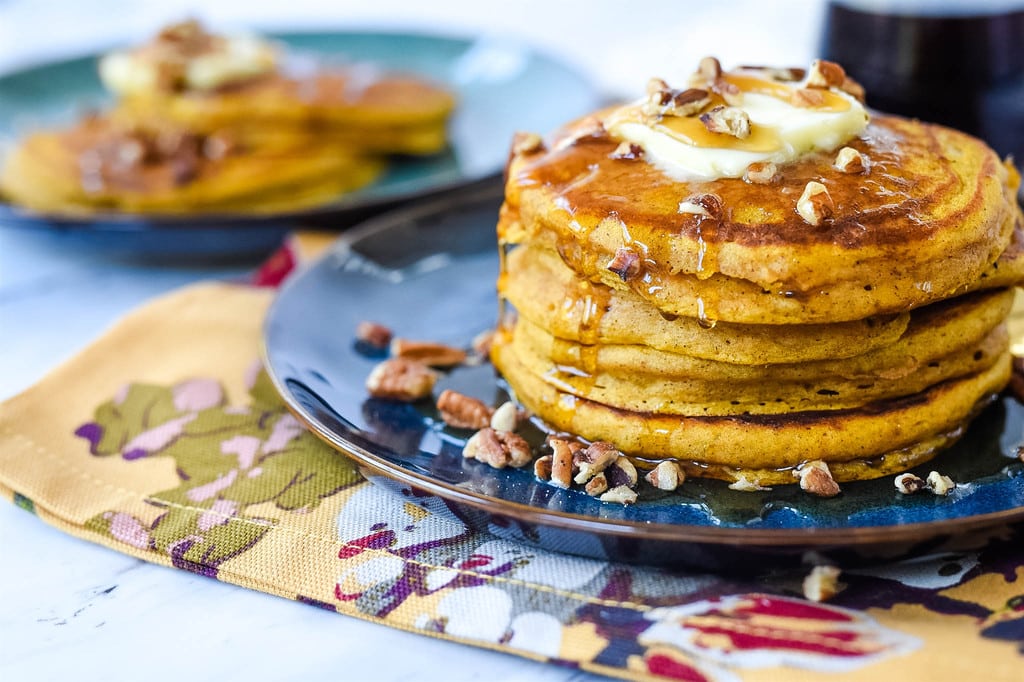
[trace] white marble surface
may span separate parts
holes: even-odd
[[[600,679],[595,676],[389,629],[170,569],[156,567],[64,535],[10,504],[0,505],[0,680],[101,679],[176,679],[204,680],[259,679],[510,681],[564,682]],[[503,31],[526,39],[586,70],[607,92],[638,93],[649,75],[685,75],[705,52],[718,54],[725,63],[802,63],[812,55],[821,4],[799,1],[714,3],[653,0],[644,3],[523,1],[497,4],[448,0],[349,2],[298,0],[263,4],[224,0],[201,7],[189,2],[0,0],[0,72],[67,54],[79,54],[147,34],[165,20],[193,14],[213,23],[257,28],[396,27],[462,34]],[[87,343],[122,314],[155,295],[196,279],[240,276],[246,267],[159,267],[111,261],[98,254],[82,254],[55,235],[25,232],[0,225],[0,399],[20,392]]]

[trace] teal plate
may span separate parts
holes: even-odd
[[[96,214],[84,219],[39,214],[0,202],[0,225],[50,228],[69,233],[67,238],[122,254],[223,256],[264,253],[275,246],[289,228],[341,228],[384,207],[496,179],[507,159],[510,142],[516,130],[546,132],[601,105],[597,91],[575,70],[516,41],[493,38],[469,39],[389,33],[338,32],[272,35],[299,56],[306,55],[329,64],[364,62],[386,69],[419,75],[450,88],[457,95],[458,104],[449,126],[450,147],[441,154],[422,158],[404,157],[394,160],[385,175],[372,185],[347,194],[327,205],[299,212],[254,216],[226,214],[161,217],[126,214]],[[72,123],[83,112],[106,107],[111,103],[98,80],[95,55],[41,65],[0,77],[0,150],[11,145],[17,137],[38,128]]]
[[[636,562],[698,565],[704,568],[764,567],[774,562],[798,561],[805,551],[840,554],[844,561],[932,550],[951,536],[1024,519],[1024,465],[1016,454],[1024,438],[1024,406],[1006,396],[985,409],[957,444],[914,472],[925,477],[932,468],[952,477],[959,484],[948,497],[898,494],[890,477],[844,484],[842,495],[829,500],[815,497],[790,484],[755,493],[730,490],[722,480],[690,479],[671,495],[643,485],[639,502],[628,506],[602,503],[578,490],[562,490],[534,478],[530,470],[496,470],[460,455],[467,432],[445,426],[430,401],[411,404],[368,398],[364,380],[380,358],[354,341],[354,327],[364,319],[386,324],[400,336],[466,346],[478,332],[493,327],[497,312],[495,287],[498,265],[494,229],[500,197],[484,194],[471,200],[441,202],[376,218],[344,236],[327,255],[285,285],[268,314],[264,329],[264,354],[269,373],[291,410],[320,437],[362,464],[372,479],[407,495],[416,490],[439,496],[466,514],[488,514],[491,531],[558,551]],[[450,387],[497,406],[507,395],[490,364],[456,368],[439,381],[435,393]],[[541,442],[541,430],[533,431],[532,441]]]

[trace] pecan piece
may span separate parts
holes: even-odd
[[[685,480],[685,474],[680,468],[676,462],[666,460],[661,462],[653,469],[645,475],[645,479],[653,486],[661,490],[672,491],[676,490],[681,483]]]
[[[805,491],[820,497],[834,497],[842,491],[832,476],[827,464],[819,459],[803,463],[793,474],[799,478],[800,487]]]
[[[402,358],[416,360],[426,365],[434,367],[449,367],[461,364],[465,361],[467,356],[464,350],[445,345],[440,343],[427,341],[418,341],[401,338],[396,338],[391,341],[390,350],[392,356]]]
[[[377,365],[371,372],[366,381],[366,388],[372,397],[412,402],[428,396],[431,392],[437,379],[437,374],[420,362],[404,358],[392,358]]]
[[[768,162],[756,162],[749,165],[745,174],[745,180],[753,184],[770,184],[775,178],[777,174],[777,167],[774,163]]]
[[[860,152],[850,147],[843,147],[838,153],[835,160],[834,165],[837,169],[844,173],[853,174],[862,173],[867,170],[867,158]]]
[[[391,329],[384,325],[373,321],[361,321],[357,326],[355,332],[357,340],[375,348],[388,348],[392,338],[392,333]]]
[[[814,90],[806,88],[799,88],[792,91],[790,98],[790,102],[794,107],[809,108],[818,107],[824,105],[825,97],[819,90]]]
[[[610,464],[604,469],[604,473],[607,478],[609,486],[613,488],[619,486],[623,486],[631,488],[635,487],[638,481],[638,473],[634,464],[625,455],[620,455]]]
[[[700,115],[700,120],[708,131],[713,133],[730,135],[739,139],[745,139],[751,135],[751,126],[748,114],[744,110],[734,107],[718,106]]]
[[[545,481],[551,480],[553,460],[552,455],[545,455],[538,458],[534,461],[534,474],[537,479]]]
[[[897,476],[894,480],[894,485],[899,492],[905,495],[914,494],[927,487],[926,481],[911,473],[904,473]]]
[[[816,602],[826,601],[837,594],[841,588],[838,579],[841,573],[840,569],[834,566],[826,565],[819,565],[814,567],[805,578],[802,584],[803,593],[806,599]]]
[[[737,478],[728,487],[729,489],[744,492],[749,492],[766,491],[772,489],[760,485],[758,481],[746,474],[737,474]]]
[[[486,359],[489,356],[496,330],[488,329],[481,332],[474,337],[471,342],[471,347],[473,351],[478,357]]]
[[[643,147],[638,144],[624,141],[617,146],[615,150],[610,154],[610,158],[620,160],[637,160],[643,157],[644,152]]]
[[[950,477],[943,475],[936,471],[931,471],[926,479],[927,485],[935,495],[944,496],[948,495],[957,485]]]
[[[644,113],[653,116],[674,116],[681,117],[688,116],[698,113],[711,102],[710,94],[707,90],[699,88],[690,88],[685,90],[663,89],[650,94],[643,107]]]
[[[482,429],[467,440],[462,453],[465,458],[472,459],[485,463],[494,468],[501,469],[510,466],[518,468],[524,466],[532,461],[532,453],[528,444],[524,439],[516,434],[507,432],[498,432],[488,427]]]
[[[783,68],[759,65],[743,65],[739,67],[741,70],[756,71],[765,77],[775,81],[786,82],[793,82],[802,80],[806,74],[806,69],[794,67]]]
[[[595,497],[599,496],[608,490],[608,483],[607,478],[604,473],[598,473],[586,483],[584,490],[589,495]]]
[[[542,137],[536,133],[520,132],[516,132],[513,138],[512,147],[512,153],[515,155],[524,155],[531,154],[543,151],[545,147]]]
[[[638,497],[636,492],[628,486],[624,485],[617,485],[600,495],[600,502],[613,502],[625,505],[635,503]]]
[[[578,484],[583,484],[605,470],[608,466],[617,461],[621,454],[612,444],[602,441],[596,441],[589,446],[574,453],[573,462],[577,472],[573,480]]]
[[[692,195],[680,203],[678,207],[678,212],[698,215],[715,219],[721,219],[723,205],[721,199],[715,194],[708,193],[704,194]]]
[[[807,87],[814,88],[824,89],[841,86],[847,78],[844,70],[838,63],[820,59],[812,61],[806,82]]]
[[[847,76],[844,80],[843,83],[838,86],[840,90],[853,97],[863,104],[865,101],[866,95],[864,87],[857,81]]]
[[[625,282],[636,277],[639,273],[641,268],[640,256],[632,249],[628,247],[619,247],[613,258],[605,268],[619,276],[621,280]]]
[[[807,183],[804,191],[797,202],[797,211],[806,222],[813,226],[818,226],[832,218],[835,211],[835,206],[825,186],[818,182],[812,181]]]
[[[517,407],[511,401],[506,401],[493,412],[490,419],[490,427],[498,431],[515,431],[518,425],[519,417],[519,413]]]
[[[712,56],[705,56],[699,62],[697,70],[697,75],[707,83],[709,84],[713,83],[722,76],[723,71],[719,60]]]
[[[571,446],[569,441],[558,438],[549,439],[549,444],[552,449],[552,461],[551,482],[558,487],[567,489],[572,485],[573,469],[573,455],[574,451]]]
[[[444,422],[450,426],[458,428],[475,429],[481,429],[489,425],[492,413],[491,408],[481,401],[449,389],[445,389],[437,399],[436,406]]]

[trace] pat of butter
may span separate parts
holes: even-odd
[[[743,140],[725,134],[707,133],[698,117],[664,117],[659,121],[643,116],[642,101],[618,108],[606,118],[605,127],[614,138],[644,147],[646,159],[674,178],[684,181],[742,177],[750,164],[757,162],[785,163],[813,151],[832,151],[864,131],[869,119],[866,109],[852,96],[834,89],[830,93],[845,100],[846,107],[798,108],[780,97],[753,92],[743,92],[740,108],[746,112],[751,122],[751,137]]]
[[[100,61],[99,70],[101,80],[108,89],[121,96],[140,95],[154,92],[163,88],[162,79],[168,67],[176,71],[182,88],[188,90],[210,90],[226,85],[250,79],[274,71],[277,64],[277,51],[271,43],[252,36],[232,36],[218,40],[212,48],[199,54],[183,57],[168,56],[151,50],[121,51],[109,54]]]

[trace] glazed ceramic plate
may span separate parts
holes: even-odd
[[[453,89],[459,101],[449,127],[450,147],[442,154],[421,158],[396,159],[382,178],[368,187],[345,195],[332,204],[302,212],[270,216],[218,215],[158,218],[138,215],[98,215],[74,220],[28,212],[0,201],[0,225],[15,225],[72,231],[81,241],[124,252],[227,255],[241,251],[260,253],[276,246],[284,232],[297,226],[338,227],[384,206],[458,188],[495,176],[505,164],[512,135],[519,130],[545,132],[600,105],[596,92],[575,70],[515,42],[491,38],[474,40],[417,35],[373,33],[276,34],[295,53],[329,63],[369,62],[385,69],[418,74]],[[69,124],[84,111],[110,105],[96,74],[96,55],[29,68],[0,78],[0,152],[20,135],[39,127]]]
[[[329,444],[359,461],[376,479],[398,488],[415,487],[447,499],[468,513],[492,514],[491,529],[556,550],[622,560],[736,567],[739,555],[758,554],[757,564],[794,557],[809,549],[885,556],[937,546],[949,536],[1024,518],[1024,466],[1015,455],[1024,435],[1024,408],[1012,398],[1001,399],[979,416],[958,444],[915,472],[924,475],[935,468],[960,483],[950,497],[896,493],[892,477],[843,485],[843,494],[834,499],[817,499],[792,484],[757,493],[733,492],[722,481],[691,479],[671,495],[643,485],[637,505],[604,504],[580,491],[564,491],[535,479],[530,470],[495,470],[460,455],[467,432],[445,426],[429,401],[411,404],[368,398],[363,381],[380,358],[354,341],[354,329],[361,320],[375,320],[391,327],[397,335],[466,347],[478,332],[493,327],[496,318],[495,285],[498,268],[494,231],[499,197],[486,195],[458,204],[442,203],[379,217],[348,234],[322,259],[283,287],[265,322],[265,361],[276,385],[294,413]],[[455,369],[438,383],[436,393],[449,387],[496,405],[507,397],[490,364]]]

